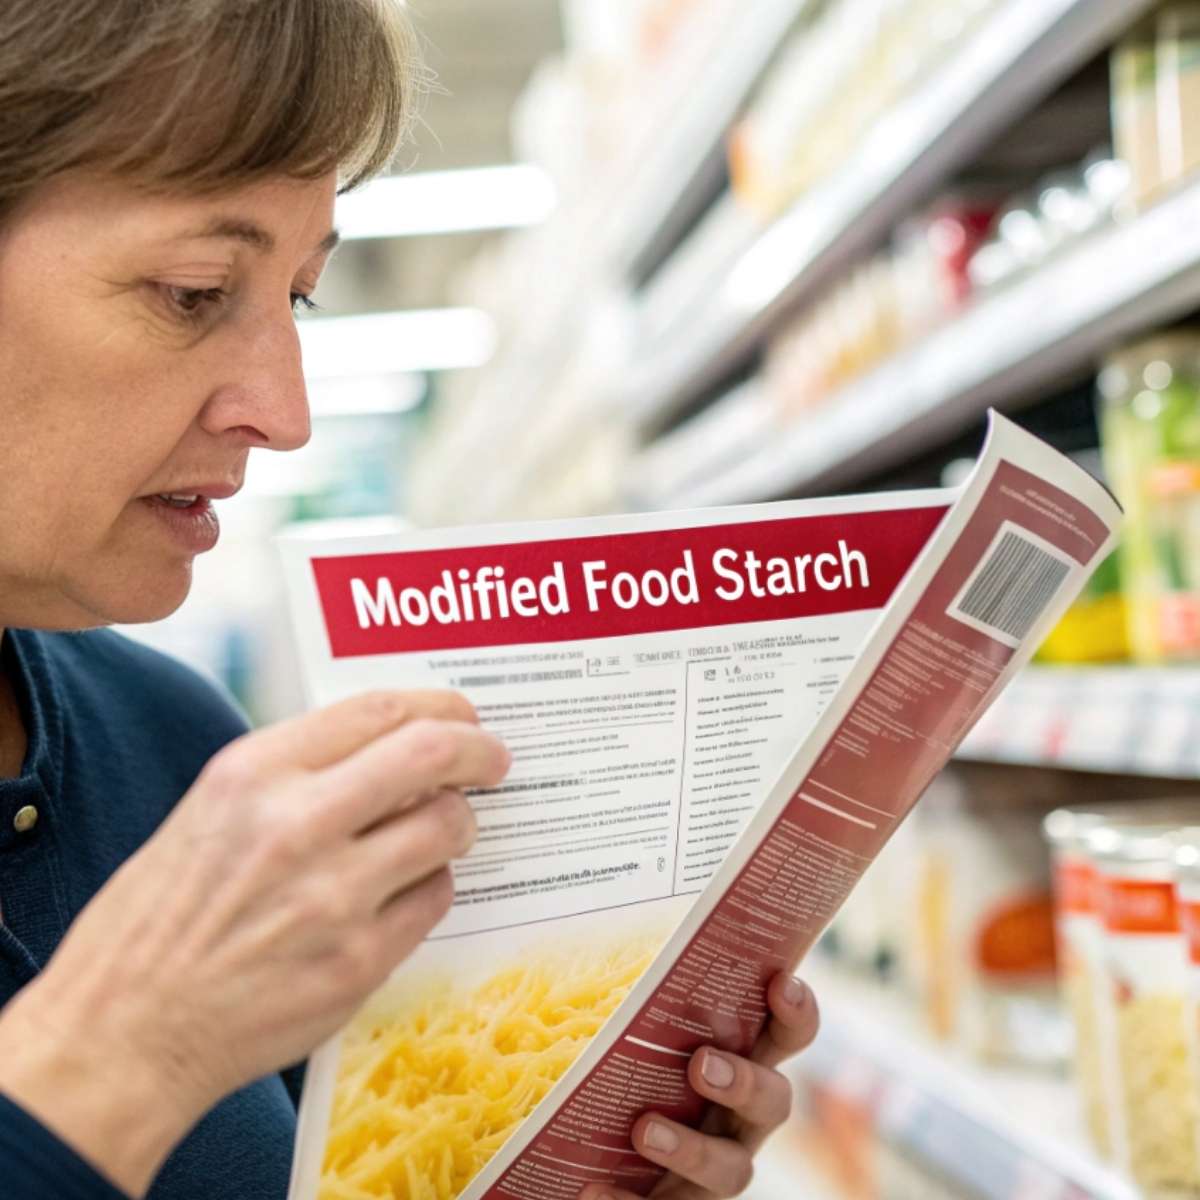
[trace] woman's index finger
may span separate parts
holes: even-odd
[[[345,830],[362,831],[390,815],[411,807],[421,796],[444,789],[490,788],[500,785],[513,761],[502,741],[476,724],[444,720],[422,720],[408,723],[328,768],[322,777],[331,794],[337,798],[337,824]]]
[[[263,765],[306,770],[320,770],[342,761],[379,739],[412,722],[429,719],[478,724],[478,716],[469,701],[458,692],[431,689],[404,691],[376,690],[360,694],[326,707],[279,722],[251,735],[252,753]]]

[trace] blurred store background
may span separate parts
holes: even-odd
[[[166,623],[132,631],[224,680],[258,722],[303,708],[272,538],[295,521],[367,520],[382,529],[703,505],[960,482],[994,405],[1084,463],[1117,493],[1129,515],[1120,550],[921,804],[831,932],[811,972],[827,1019],[820,1044],[797,1065],[798,1115],[771,1146],[750,1195],[757,1200],[1126,1200],[1200,1195],[1200,1028],[1181,930],[1200,853],[1161,834],[1200,819],[1200,4],[1129,0],[410,0],[434,78],[421,123],[392,176],[343,199],[338,219],[345,239],[316,295],[324,310],[301,323],[316,431],[306,450],[253,463],[244,494],[222,505],[223,543],[198,563],[194,597]],[[1060,881],[1057,937],[1044,818],[1053,809],[1113,802],[1122,810],[1050,822]],[[1167,908],[1139,924],[1113,919],[1107,898],[1131,892]]]

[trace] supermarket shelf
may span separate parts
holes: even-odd
[[[848,486],[972,425],[991,405],[1008,410],[1087,366],[1116,340],[1155,323],[1178,316],[1200,302],[1200,183],[1190,183],[1136,219],[1107,227],[1061,253],[1042,268],[972,306],[963,315],[863,379],[851,384],[788,430],[762,442],[758,451],[671,498],[681,505],[734,503]]]
[[[695,308],[682,313],[672,332],[644,350],[621,386],[621,401],[645,432],[653,431],[750,354],[782,313],[811,295],[849,261],[875,243],[917,203],[982,148],[988,140],[1113,39],[1149,5],[1149,0],[1006,0],[963,44],[925,84],[901,101],[870,131],[839,172],[799,201],[760,236]]]
[[[965,1194],[987,1200],[1139,1200],[1139,1193],[1127,1180],[1100,1161],[1086,1141],[1073,1088],[1067,1080],[1020,1069],[983,1067],[948,1047],[934,1043],[887,992],[828,972],[808,973],[822,1007],[822,1032],[815,1046],[797,1061],[796,1073],[850,1093],[870,1106],[880,1137],[933,1168]]]
[[[979,722],[958,751],[959,757],[973,760],[1180,779],[1200,779],[1200,669],[1110,667],[1100,668],[1032,667],[1014,679]]]
[[[608,221],[610,255],[619,272],[636,274],[656,261],[695,213],[688,210],[689,197],[706,190],[701,184],[709,174],[717,177],[724,164],[726,133],[789,30],[812,4],[814,0],[757,0],[752,21],[740,10],[702,67],[688,79],[652,147],[636,167],[623,190],[619,209]]]

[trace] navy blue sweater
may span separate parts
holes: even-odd
[[[125,859],[151,836],[215,751],[247,728],[242,717],[216,689],[179,663],[107,630],[65,635],[8,630],[0,644],[0,664],[15,684],[28,735],[28,749],[21,777],[0,783],[0,1007],[38,974],[80,910]],[[150,1200],[281,1200],[285,1197],[295,1122],[295,1078],[272,1076],[241,1090],[217,1105],[171,1155],[149,1192]],[[17,1106],[0,1096],[0,1190],[6,1200],[114,1200],[122,1195]],[[33,808],[38,818],[29,828],[29,811],[17,822],[17,812]]]

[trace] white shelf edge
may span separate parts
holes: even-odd
[[[1200,667],[1152,668],[1124,665],[1091,667],[1041,666],[1026,668],[997,699],[959,749],[957,757],[964,760],[1184,780],[1200,780]]]
[[[819,968],[806,971],[824,1014],[817,1048],[835,1056],[841,1070],[853,1070],[855,1058],[886,1078],[888,1090],[875,1104],[892,1112],[891,1137],[964,1185],[966,1147],[954,1135],[944,1139],[925,1136],[940,1111],[945,1115],[948,1133],[965,1125],[991,1143],[993,1162],[1011,1167],[1013,1178],[1029,1189],[1025,1192],[1000,1178],[986,1181],[996,1186],[995,1200],[1008,1200],[1019,1194],[1063,1200],[1084,1196],[1097,1200],[1140,1200],[1140,1193],[1125,1177],[1100,1160],[1085,1140],[1070,1082],[978,1065],[923,1035],[910,1015],[899,1011],[896,1001],[861,983],[843,979],[835,972]],[[905,1138],[906,1113],[910,1124],[919,1113],[921,1138]],[[790,1070],[794,1076],[805,1077],[803,1055]],[[930,1143],[943,1142],[944,1161],[930,1151]]]
[[[854,483],[870,473],[900,461],[933,438],[959,432],[993,405],[1009,410],[1036,391],[1088,365],[1115,341],[1184,311],[1200,298],[1200,223],[1194,218],[1200,198],[1200,182],[1191,182],[1133,221],[1107,227],[1065,250],[1037,271],[980,301],[921,342],[842,390],[739,464],[670,499],[672,504],[693,505],[738,503]]]
[[[813,293],[833,272],[878,239],[925,194],[965,162],[1010,119],[1077,68],[1150,5],[1150,0],[1009,0],[969,35],[925,85],[898,103],[869,134],[837,175],[799,201],[764,234],[727,276],[730,285],[716,291],[711,301],[634,364],[619,392],[623,403],[643,429],[657,426],[751,350],[782,313]],[[758,268],[765,268],[760,296],[747,296],[744,280]]]

